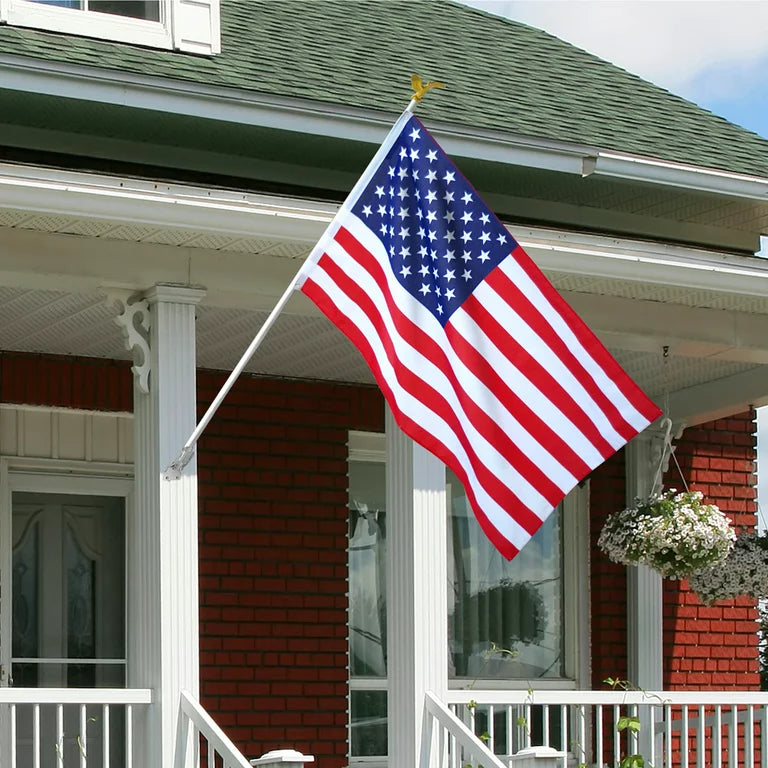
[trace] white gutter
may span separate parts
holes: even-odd
[[[314,245],[336,212],[337,203],[221,190],[28,166],[0,162],[0,210],[59,215],[67,218],[139,223],[163,230],[183,229],[191,233],[216,233],[236,239],[246,237]],[[667,244],[547,229],[511,227],[514,236],[543,270],[635,281],[764,297],[768,297],[768,260]]]
[[[629,155],[599,151],[596,156],[585,164],[585,175],[605,176],[629,180],[654,183],[694,190],[758,200],[768,200],[768,178],[729,172]]]

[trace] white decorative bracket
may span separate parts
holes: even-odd
[[[150,358],[149,335],[151,320],[149,305],[146,299],[140,298],[128,291],[120,291],[110,290],[107,294],[106,303],[118,313],[113,322],[122,328],[126,347],[133,357],[132,371],[136,379],[139,390],[145,394],[149,393]]]

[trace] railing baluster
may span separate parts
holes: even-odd
[[[212,744],[207,740],[208,768],[214,768],[215,764],[215,758],[216,752]],[[200,740],[200,735],[199,730],[195,728],[193,732],[195,740],[199,742]]]
[[[580,753],[581,753],[579,762],[586,764],[587,760],[586,725],[586,710],[584,705],[579,705],[578,710],[580,722],[579,725]]]
[[[495,755],[496,751],[495,746],[496,746],[495,739],[495,710],[494,705],[489,706],[488,723],[488,732],[489,739],[487,743],[490,749]]]
[[[728,738],[729,768],[738,768],[738,709],[737,705],[732,705],[731,710],[730,727],[728,733]]]
[[[620,709],[618,705],[613,705],[613,726],[612,730],[613,734],[614,760],[614,765],[619,765],[621,757],[620,754],[620,747],[621,735],[617,728],[620,717]]]
[[[722,768],[722,705],[716,705],[714,709],[712,733],[712,768]]]
[[[80,755],[80,768],[87,768],[87,736],[86,732],[87,724],[87,718],[86,705],[80,705],[80,731],[78,744],[78,748]]]
[[[40,768],[40,705],[36,703],[33,707],[33,764],[34,768]]]
[[[698,725],[696,733],[697,767],[698,768],[705,768],[706,736],[706,726],[705,707],[700,704],[698,711]]]
[[[523,735],[525,747],[531,747],[531,731],[532,727],[531,716],[531,707],[529,703],[526,703],[524,707],[525,726]]]
[[[542,741],[545,746],[550,746],[550,735],[549,712],[549,705],[545,703],[542,707]]]
[[[561,751],[563,752],[562,763],[562,768],[568,768],[568,743],[569,739],[568,734],[568,705],[562,703],[561,708],[561,730],[562,728]]]
[[[754,765],[754,708],[752,704],[747,705],[745,729],[745,765],[748,766]]]
[[[126,768],[133,768],[133,710],[132,705],[129,704],[125,706],[125,720],[126,724],[125,729]]]
[[[506,721],[507,725],[506,732],[507,740],[506,749],[506,753],[509,757],[515,752],[513,744],[514,740],[514,723],[513,714],[514,710],[512,705],[507,705],[506,710]]]
[[[16,705],[11,703],[10,708],[10,746],[10,768],[16,768],[16,743],[17,739],[16,728]]]
[[[762,715],[760,723],[760,732],[761,754],[760,763],[762,768],[768,768],[768,736],[766,732],[766,729],[768,725],[768,706],[764,705],[762,709]]]
[[[680,739],[681,745],[681,764],[682,768],[689,768],[688,754],[689,744],[689,733],[688,710],[688,705],[684,704],[682,707],[682,716],[681,735]]]
[[[654,704],[650,704],[647,709],[650,721],[647,726],[649,731],[650,736],[648,740],[650,753],[648,762],[651,766],[655,766],[656,762],[656,714],[658,707]]]
[[[665,714],[665,744],[666,764],[666,768],[673,768],[672,757],[672,718],[673,714],[671,705],[666,704],[664,708]]]
[[[64,739],[63,716],[63,705],[59,703],[56,707],[56,746],[59,751],[59,759],[63,764],[64,756]]]
[[[629,728],[627,729],[628,737],[628,747],[631,754],[638,754],[639,750],[639,733],[635,729]],[[629,709],[631,716],[636,719],[638,718],[638,709],[637,705],[632,705]]]
[[[596,746],[595,763],[599,766],[603,766],[603,705],[599,704],[596,707]]]
[[[104,768],[110,768],[110,712],[109,705],[104,704],[102,709],[103,727],[103,754]]]

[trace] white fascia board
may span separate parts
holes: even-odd
[[[768,178],[734,173],[708,168],[664,161],[649,158],[599,151],[593,161],[587,164],[588,175],[604,176],[628,180],[659,184],[691,190],[744,198],[768,201]]]
[[[0,208],[94,219],[139,223],[164,229],[176,228],[241,237],[253,237],[312,244],[318,240],[338,209],[338,204],[293,197],[272,196],[37,167],[0,163]],[[587,275],[757,296],[768,296],[768,259],[726,254],[648,241],[638,241],[557,230],[512,227],[513,233],[523,247],[542,269],[581,275]]]
[[[275,97],[250,91],[168,79],[10,55],[0,56],[0,83],[7,89],[172,113],[235,123],[363,142],[380,145],[398,115],[316,101]],[[451,155],[583,175],[585,161],[595,156],[597,148],[565,142],[551,141],[484,130],[438,121],[430,121],[430,129]]]
[[[332,218],[337,208],[335,204],[213,189],[198,188],[132,179],[0,164],[0,208],[87,218],[137,223],[164,228],[179,227],[196,231],[227,233],[234,236],[256,236],[272,239],[314,243]]]
[[[381,143],[396,115],[323,102],[271,96],[241,89],[227,88],[18,56],[0,56],[0,81],[6,89],[51,95],[150,110],[377,144]],[[594,146],[536,138],[430,120],[430,129],[451,155],[588,176],[606,176],[758,200],[768,200],[768,179],[601,150]]]
[[[618,238],[535,228],[514,227],[512,231],[519,243],[543,270],[639,282],[656,283],[692,289],[705,289],[754,296],[768,296],[768,259],[691,248],[650,241],[623,240]]]

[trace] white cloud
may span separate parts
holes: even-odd
[[[764,79],[768,60],[768,3],[756,0],[463,0],[468,3],[545,30],[670,90],[697,101],[726,97],[735,88],[741,91],[753,89]]]

